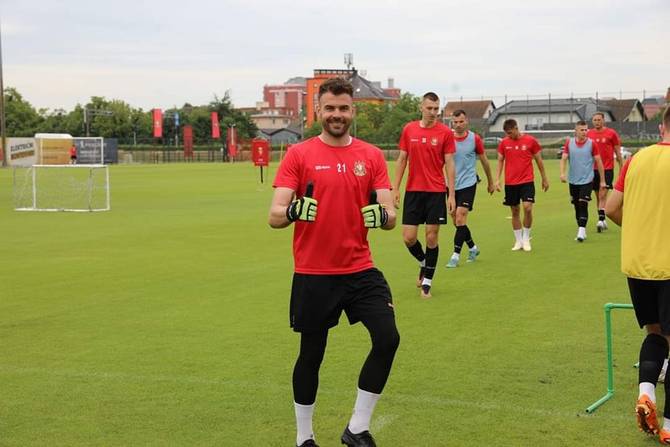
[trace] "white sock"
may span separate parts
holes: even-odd
[[[670,429],[670,419],[664,417],[663,420],[663,430],[665,431],[669,431]]]
[[[530,230],[530,228],[523,227],[522,230],[522,240],[527,241],[531,240],[530,239],[531,228]]]
[[[431,279],[424,277],[422,281],[422,285],[425,285],[432,286],[432,279]]]
[[[312,418],[315,406],[315,404],[309,405],[302,405],[294,402],[296,420],[297,432],[296,444],[299,446],[309,439],[314,439],[312,424]]]
[[[460,253],[458,253],[454,252],[451,257],[451,258],[460,259]]]
[[[478,250],[478,248],[476,244],[471,248],[469,248],[469,251],[474,251]]]
[[[517,242],[521,242],[522,240],[522,229],[516,230],[517,229],[513,230],[514,235]]]
[[[585,238],[586,236],[586,228],[584,227],[578,227],[578,237]]]
[[[350,431],[355,434],[360,433],[369,429],[371,417],[377,402],[381,394],[376,394],[359,389],[353,413],[348,426]]]
[[[640,397],[644,394],[645,394],[649,397],[652,402],[656,403],[655,388],[655,384],[649,383],[651,382],[641,382],[639,385],[639,397]]]

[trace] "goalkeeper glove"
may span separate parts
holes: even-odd
[[[384,207],[381,204],[377,203],[376,196],[376,191],[373,190],[370,194],[370,204],[360,209],[363,216],[365,227],[372,228],[376,228],[381,227],[387,223],[388,219],[388,213]]]
[[[317,201],[311,197],[313,192],[313,184],[309,182],[304,196],[291,202],[291,203],[286,210],[286,217],[291,222],[298,220],[309,222],[315,221],[317,212]]]

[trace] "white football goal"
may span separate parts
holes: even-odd
[[[34,165],[26,167],[14,167],[13,174],[13,187],[14,209],[18,211],[61,211],[82,212],[105,211],[110,210],[110,191],[109,170],[108,166],[99,164],[75,164],[71,165]]]

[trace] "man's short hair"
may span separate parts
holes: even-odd
[[[462,109],[456,109],[452,114],[453,117],[457,117],[462,115],[466,117],[468,117],[467,116],[466,112]]]
[[[596,112],[592,115],[592,118],[596,116],[596,115],[600,115],[603,119],[603,120],[605,119],[605,115],[604,112],[598,111]]]
[[[515,128],[518,127],[516,120],[512,119],[508,119],[504,121],[503,126],[503,130],[506,132]]]
[[[336,96],[346,94],[353,98],[353,86],[349,81],[342,78],[330,78],[322,83],[319,87],[318,96],[318,100],[326,93],[331,93]]]
[[[663,113],[662,117],[662,122],[666,130],[666,131],[670,131],[670,106],[668,106]]]
[[[433,92],[428,92],[423,95],[423,100],[425,100],[427,99],[432,101],[439,102],[439,98],[437,94]]]
[[[588,126],[588,125],[585,120],[580,120],[576,122],[575,127],[582,126]]]

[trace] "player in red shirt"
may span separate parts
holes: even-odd
[[[447,213],[452,214],[455,210],[455,172],[453,156],[455,149],[453,133],[447,126],[437,120],[440,110],[439,96],[432,92],[424,94],[421,104],[422,120],[409,122],[403,129],[399,143],[399,155],[396,163],[395,180],[393,187],[393,200],[397,209],[400,204],[400,187],[406,167],[409,161],[409,170],[404,201],[402,224],[403,224],[403,241],[410,252],[420,263],[420,272],[417,286],[421,288],[421,297],[431,298],[430,291],[439,253],[438,240],[439,225],[447,224]],[[419,224],[425,224],[425,233],[426,247],[425,254],[417,237]],[[445,165],[449,184],[447,189],[444,175]]]
[[[594,168],[593,190],[596,194],[599,219],[596,227],[598,233],[607,229],[607,223],[605,217],[605,209],[608,192],[612,187],[614,176],[614,158],[616,158],[619,167],[619,171],[621,171],[623,160],[621,154],[620,138],[616,131],[605,126],[604,112],[596,112],[592,117],[592,123],[594,127],[587,132],[587,137],[594,142],[601,156],[604,169],[606,189],[600,188],[600,177],[595,165]]]
[[[542,177],[542,189],[546,192],[549,186],[541,156],[541,147],[535,138],[529,135],[520,133],[515,119],[507,119],[503,124],[503,130],[507,136],[500,142],[498,149],[498,160],[496,182],[495,189],[500,192],[500,178],[504,167],[505,177],[505,199],[503,204],[511,207],[512,217],[512,225],[515,238],[515,243],[512,249],[514,251],[520,250],[531,251],[530,234],[533,217],[532,211],[535,198],[534,173],[532,165],[534,159]],[[520,202],[522,203],[524,212],[523,221],[523,227],[520,217]]]
[[[70,148],[69,151],[70,160],[70,164],[76,164],[77,158],[77,150],[75,144],[73,143]]]
[[[373,266],[367,239],[368,228],[393,229],[396,221],[385,160],[380,149],[350,136],[349,129],[353,119],[353,87],[348,81],[335,77],[326,81],[319,87],[317,112],[323,129],[320,135],[293,146],[281,163],[274,182],[275,191],[270,210],[269,223],[272,228],[284,228],[294,223],[293,251],[295,264],[290,305],[290,326],[301,335],[300,350],[293,372],[293,390],[297,429],[297,447],[316,446],[312,429],[312,418],[318,385],[319,370],[325,351],[329,329],[337,324],[343,310],[351,324],[361,321],[370,333],[372,348],[360,373],[354,412],[341,438],[342,443],[351,446],[376,446],[368,427],[372,413],[387,380],[399,341],[390,289],[382,273]]]

